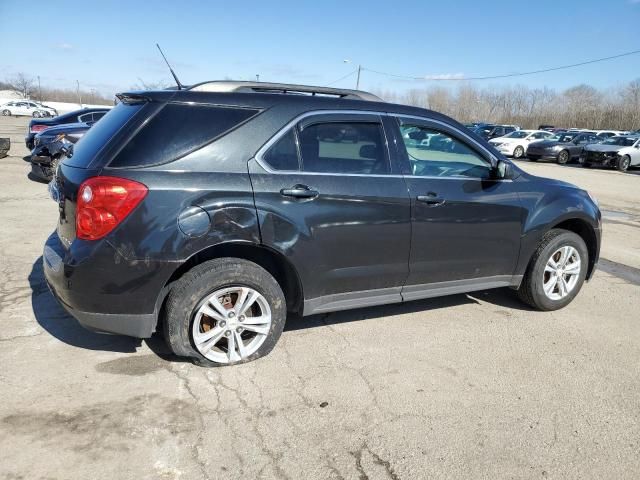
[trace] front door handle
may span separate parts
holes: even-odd
[[[294,187],[280,190],[281,195],[289,197],[304,199],[309,199],[317,197],[319,194],[319,192],[311,188],[306,185],[295,185]]]
[[[437,206],[441,205],[445,203],[445,198],[439,197],[436,193],[432,192],[428,192],[427,195],[418,195],[417,198],[418,201],[425,203],[429,206]]]

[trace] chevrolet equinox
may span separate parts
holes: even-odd
[[[564,182],[531,176],[503,157],[494,147],[449,117],[424,109],[387,103],[367,92],[294,85],[244,82],[206,82],[183,89],[118,94],[119,104],[91,129],[60,164],[49,189],[60,210],[57,228],[45,244],[43,258],[46,279],[55,297],[84,326],[92,330],[145,338],[160,330],[174,353],[206,366],[238,364],[260,358],[271,351],[281,335],[288,314],[307,315],[510,286],[527,305],[540,310],[556,310],[569,304],[593,273],[600,251],[601,215],[597,204],[586,191]]]

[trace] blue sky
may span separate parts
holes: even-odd
[[[325,85],[351,72],[358,63],[369,69],[411,76],[480,76],[524,71],[572,63],[640,49],[640,0],[508,1],[352,1],[238,1],[234,2],[158,1],[34,1],[26,8],[24,1],[0,0],[0,16],[3,25],[0,37],[0,79],[21,72],[41,77],[43,85],[74,88],[77,79],[82,86],[108,93],[129,88],[141,78],[145,83],[171,79],[154,46],[159,41],[183,83],[222,78],[253,79],[259,74],[261,80]],[[514,84],[561,89],[584,82],[602,88],[613,87],[640,77],[640,54],[590,66],[497,81],[473,82],[481,86]],[[437,81],[404,81],[364,71],[360,88],[402,90],[431,85]],[[354,88],[355,75],[334,85]],[[438,82],[440,86],[456,86],[455,82]],[[352,64],[344,64],[342,59],[352,59]]]

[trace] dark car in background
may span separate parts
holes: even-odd
[[[473,130],[477,135],[486,140],[504,136],[517,130],[518,130],[518,127],[511,125],[495,125],[491,124],[489,125],[479,126]]]
[[[44,275],[55,296],[80,323],[93,330],[146,338],[161,329],[171,350],[202,365],[214,366],[245,363],[270,353],[281,335],[288,313],[302,316],[501,287],[515,288],[524,302],[539,310],[556,310],[570,303],[596,268],[600,246],[601,215],[597,205],[586,191],[564,182],[534,176],[523,171],[455,120],[433,111],[385,102],[366,92],[318,87],[250,82],[206,82],[183,90],[134,92],[119,95],[120,103],[89,131],[60,164],[49,189],[59,208],[58,226],[43,248]]]
[[[554,160],[560,164],[565,164],[573,160],[579,160],[585,146],[592,143],[596,143],[601,140],[593,133],[563,132],[556,134],[550,138],[529,144],[526,153],[527,158],[532,161],[543,160]]]
[[[626,159],[622,159],[617,153],[621,150],[633,146],[640,137],[637,135],[622,135],[610,137],[600,143],[586,146],[581,157],[581,162],[584,167],[589,168],[593,166],[610,167],[616,168],[622,171],[626,171],[629,165]]]
[[[51,180],[59,161],[71,147],[77,143],[86,133],[91,128],[91,124],[83,123],[68,124],[60,125],[49,128],[35,136],[34,141],[34,148],[32,152],[30,160],[32,177],[38,180],[47,182]]]
[[[111,109],[106,107],[97,107],[95,108],[87,108],[74,111],[61,115],[51,119],[32,119],[29,123],[25,137],[25,143],[28,149],[32,150],[34,147],[34,139],[35,135],[51,127],[58,125],[76,123],[86,123],[90,124],[96,122],[106,114]]]

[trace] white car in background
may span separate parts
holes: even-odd
[[[525,154],[527,148],[529,144],[535,141],[544,140],[554,135],[553,133],[541,130],[517,130],[507,135],[489,140],[489,143],[492,145],[505,156],[511,156],[514,158],[522,158]]]
[[[35,118],[48,117],[52,117],[57,115],[57,111],[54,109],[30,100],[16,100],[4,104],[0,106],[0,112],[4,116],[30,116]]]
[[[627,138],[635,140],[632,146],[625,147],[621,149],[616,153],[618,157],[616,167],[621,171],[626,171],[630,167],[636,167],[640,166],[640,137],[629,136]]]

